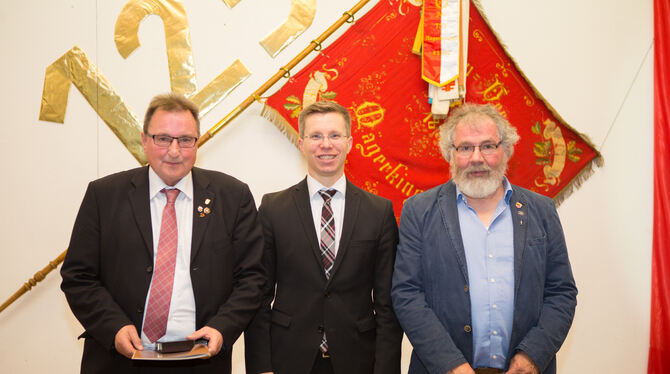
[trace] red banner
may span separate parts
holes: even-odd
[[[667,373],[670,367],[670,238],[669,234],[670,226],[670,165],[668,155],[668,144],[670,144],[670,46],[670,0],[654,0],[654,128],[655,132],[654,141],[654,211],[652,257],[651,312],[650,345],[648,363],[648,374],[654,374]]]
[[[405,198],[445,182],[450,178],[448,165],[441,156],[438,144],[440,122],[433,120],[427,94],[427,85],[421,78],[421,58],[411,53],[420,17],[420,8],[403,1],[382,0],[330,46],[319,53],[317,57],[267,100],[264,115],[273,121],[295,142],[297,135],[297,117],[302,107],[318,99],[333,100],[348,108],[352,115],[352,133],[354,145],[345,166],[346,175],[354,183],[362,188],[392,200],[398,217]],[[500,44],[475,7],[471,5],[467,86],[467,102],[493,103],[516,126],[521,137],[509,166],[508,176],[512,182],[554,198],[559,201],[590,173],[593,163],[601,162],[600,155],[583,136],[571,129],[545,102],[525,78]]]

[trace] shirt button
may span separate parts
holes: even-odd
[[[470,325],[465,325],[464,327],[464,331],[469,333],[470,331],[471,333],[472,329]]]
[[[492,357],[493,359],[497,359],[497,355],[493,355]]]
[[[491,333],[493,333],[493,335],[497,335],[497,331],[495,330]]]
[[[497,307],[496,303],[495,305],[494,303],[492,306],[493,309],[496,309]]]
[[[491,278],[490,281],[491,283],[495,283],[495,279],[493,278]]]
[[[489,259],[490,258],[493,258],[493,255],[492,254],[488,254]]]

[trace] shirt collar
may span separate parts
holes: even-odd
[[[318,192],[322,190],[334,189],[338,192],[334,196],[342,195],[340,196],[344,197],[346,193],[346,178],[344,174],[330,187],[326,187],[324,186],[314,178],[308,174],[307,177],[307,182],[310,199],[311,198],[319,197]]]
[[[149,196],[150,200],[157,196],[163,188],[167,189],[176,188],[180,190],[181,194],[185,195],[189,199],[193,200],[193,187],[192,176],[191,171],[173,186],[169,186],[157,175],[153,169],[149,165]]]
[[[511,184],[508,180],[506,176],[503,176],[503,182],[502,180],[504,190],[505,192],[504,194],[505,204],[509,205],[509,201],[510,201],[513,190],[511,186]],[[462,202],[467,203],[467,197],[462,193],[460,189],[456,185],[457,201],[458,202]]]

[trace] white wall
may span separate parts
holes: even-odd
[[[575,323],[559,355],[559,373],[645,373],[649,330],[652,206],[652,60],[652,2],[614,2],[603,0],[481,0],[486,16],[526,75],[568,123],[591,138],[603,155],[606,163],[559,208],[580,293]],[[142,46],[125,61],[117,52],[113,40],[114,21],[126,1],[116,0],[18,1],[0,0],[0,83],[0,105],[4,118],[0,124],[1,193],[4,197],[0,217],[0,303],[66,248],[77,209],[88,181],[138,165],[75,88],[71,88],[65,123],[61,125],[38,120],[45,68],[73,46],[79,44],[137,116],[141,117],[151,96],[169,90],[162,23],[156,16],[148,19],[139,27]],[[287,16],[291,0],[242,0],[233,10],[226,7],[221,0],[184,0],[190,26],[199,89],[238,57],[252,72],[252,76],[201,121],[206,130],[230,111],[352,5],[354,0],[319,0],[313,25],[274,60],[257,43]],[[19,373],[49,372],[70,373],[78,371],[82,344],[75,339],[83,330],[72,315],[59,288],[60,277],[56,272],[0,314],[0,359],[4,372]],[[249,183],[258,202],[263,194],[286,187],[304,176],[305,167],[297,150],[271,124],[260,117],[260,107],[256,103],[200,150],[198,165],[227,172]],[[234,373],[244,373],[242,347],[236,344]],[[403,365],[408,366],[409,347],[407,343]]]

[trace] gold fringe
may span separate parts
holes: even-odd
[[[520,67],[511,55],[500,37],[493,28],[485,14],[479,0],[470,0],[479,12],[482,18],[500,44],[506,56],[511,62],[530,87],[535,96],[543,103],[557,120],[565,127],[571,130],[594,150],[596,157],[587,165],[560,191],[553,198],[557,206],[559,205],[577,189],[595,172],[594,167],[601,167],[605,164],[602,155],[593,143],[588,136],[578,131],[566,122],[541,94],[528,78],[523,72]]]
[[[276,110],[267,104],[264,104],[261,112],[261,116],[265,118],[276,126],[280,131],[283,134],[289,139],[294,146],[298,147],[298,139],[299,135],[296,131],[286,119]]]

